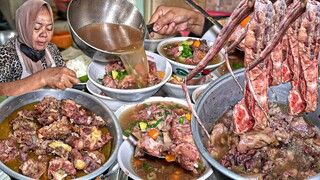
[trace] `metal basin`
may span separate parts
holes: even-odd
[[[4,31],[0,31],[0,46],[6,43],[8,40],[18,34],[17,33],[17,32],[13,30],[6,30]]]
[[[142,15],[136,7],[127,0],[72,0],[69,4],[67,12],[67,17],[68,23],[73,40],[77,47],[94,60],[106,62],[111,62],[117,59],[118,61],[118,56],[114,53],[99,49],[93,46],[86,42],[77,35],[77,30],[84,26],[94,23],[102,23],[104,22],[109,23],[122,24],[130,26],[140,30],[144,35],[146,27],[144,19]]]
[[[116,117],[112,111],[103,103],[99,100],[93,96],[87,93],[78,90],[70,89],[65,90],[67,91],[48,89],[42,89],[19,96],[14,97],[10,97],[3,101],[0,105],[0,115],[1,113],[0,122],[1,122],[9,115],[15,110],[22,106],[35,102],[41,101],[45,96],[49,96],[57,98],[58,100],[65,99],[69,98],[74,100],[79,104],[99,115],[107,122],[106,126],[112,137],[111,141],[112,145],[111,152],[109,157],[107,161],[98,169],[82,177],[76,178],[76,180],[82,180],[93,179],[107,170],[115,161],[117,157],[117,153],[120,146],[122,142],[122,131],[119,123]],[[16,172],[11,169],[1,162],[0,163],[0,169],[2,170],[10,176],[16,179],[31,179]]]
[[[232,77],[229,73],[212,82],[206,89],[200,98],[195,105],[196,111],[208,132],[210,132],[212,128],[215,123],[228,109],[228,108],[233,107],[236,103],[242,99],[243,95],[241,91]],[[210,155],[206,149],[206,145],[208,140],[202,129],[198,125],[196,121],[193,116],[191,125],[192,131],[194,138],[196,144],[200,151],[202,155],[215,169],[215,173],[219,179],[235,179],[240,180],[247,179],[243,177],[224,167],[212,157]],[[277,100],[273,93],[269,89],[269,101],[276,102],[283,104],[287,104],[287,99],[289,91],[291,87],[289,83],[276,86],[274,86],[273,89],[277,95]],[[320,104],[318,98],[318,106],[315,112],[305,114],[307,119],[311,120],[312,123],[318,127],[320,127]],[[241,69],[237,71],[236,70],[235,75],[243,87],[245,78],[244,77],[244,71],[245,70]],[[315,176],[308,179],[313,180],[320,179],[320,174],[318,174]],[[319,88],[318,91],[319,94]]]

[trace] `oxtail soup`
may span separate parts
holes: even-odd
[[[122,24],[106,23],[93,23],[80,28],[77,33],[82,39],[91,45],[101,50],[104,50],[109,52],[113,52],[118,54],[128,74],[134,75],[139,83],[139,87],[147,87],[146,80],[148,76],[149,69],[148,62],[144,47],[144,36],[141,31],[137,29],[127,25]]]
[[[193,140],[190,124],[191,118],[191,111],[186,106],[173,102],[166,102],[160,101],[158,102],[150,102],[137,105],[124,112],[119,118],[124,135],[128,135],[131,133],[139,139],[138,144],[135,150],[134,155],[131,160],[131,165],[138,176],[143,179],[196,179],[205,171],[204,163],[196,146]],[[157,158],[160,156],[164,156],[166,158]]]
[[[180,63],[190,65],[196,65],[204,58],[207,53],[209,49],[209,46],[206,40],[196,39],[189,38],[188,40],[182,41],[169,42],[161,47],[160,51],[167,58]],[[220,62],[221,60],[221,55],[216,55],[209,64],[210,65],[216,64]]]
[[[57,100],[56,98],[47,96],[42,101],[29,104],[21,107],[13,112],[1,123],[0,128],[1,133],[0,136],[0,160],[7,166],[18,173],[22,174],[31,178],[44,180],[49,179],[71,179],[83,176],[98,169],[106,162],[110,155],[111,151],[111,137],[106,127],[106,121],[99,116],[70,99]]]

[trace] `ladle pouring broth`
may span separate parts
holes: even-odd
[[[91,45],[99,49],[118,54],[120,58],[123,63],[126,70],[128,74],[135,75],[137,79],[138,84],[138,88],[142,88],[147,86],[147,81],[149,69],[148,62],[144,47],[144,38],[143,34],[139,30],[127,25],[111,23],[93,23],[95,24],[90,24],[83,27],[78,30],[77,33],[82,39]]]

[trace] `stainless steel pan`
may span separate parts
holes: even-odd
[[[210,84],[208,86],[197,102],[195,106],[197,112],[202,122],[209,132],[213,126],[216,121],[229,109],[227,108],[233,107],[236,103],[242,99],[243,95],[236,83],[230,74],[226,74],[216,80]],[[212,157],[210,155],[206,149],[206,143],[208,140],[203,131],[198,125],[196,121],[193,116],[191,125],[192,131],[194,138],[195,142],[201,153],[204,158],[214,167],[216,171],[216,175],[219,176],[219,179],[226,179],[230,178],[240,180],[246,179],[245,178],[231,171],[224,167]],[[269,101],[277,102],[283,104],[287,104],[287,99],[289,91],[291,88],[289,83],[276,86],[274,86],[273,89],[275,91],[276,95],[269,90]],[[315,125],[320,128],[320,102],[318,97],[318,106],[315,112],[305,114],[308,119]],[[243,87],[245,78],[244,77],[244,71],[245,70],[241,69],[237,71],[236,70],[235,75]],[[308,180],[316,180],[320,179],[320,174],[316,175]],[[319,94],[319,87],[318,92]]]
[[[116,54],[103,50],[97,48],[89,44],[83,40],[77,35],[76,31],[82,27],[94,23],[100,23],[104,22],[127,25],[135,28],[139,30],[144,34],[146,27],[144,19],[142,15],[136,7],[127,0],[72,0],[69,4],[67,12],[67,19],[71,34],[73,40],[79,49],[83,51],[86,55],[90,57],[94,60],[106,62],[110,62],[116,60],[118,60],[118,56]]]
[[[0,103],[0,115],[1,113],[0,122],[1,122],[9,115],[15,110],[22,106],[35,102],[39,102],[46,96],[56,97],[58,100],[70,98],[77,102],[79,104],[101,116],[107,123],[107,127],[112,137],[111,141],[112,145],[111,152],[107,162],[104,163],[102,167],[82,177],[76,178],[76,180],[83,180],[92,179],[96,177],[104,172],[116,161],[117,155],[118,150],[123,140],[122,137],[122,131],[119,123],[117,118],[111,110],[103,103],[95,97],[87,93],[78,90],[70,89],[65,90],[67,91],[48,89],[42,89],[22,95],[14,97],[10,97]],[[1,162],[0,163],[0,169],[2,170],[10,176],[16,179],[31,179],[16,172],[11,169]]]

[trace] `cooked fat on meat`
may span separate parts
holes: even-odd
[[[18,148],[14,145],[15,139],[13,138],[8,138],[8,139],[0,141],[0,161],[2,162],[6,162],[11,160],[17,157],[19,154]]]
[[[48,170],[48,175],[49,179],[61,180],[68,176],[74,177],[76,174],[76,169],[75,169],[73,164],[68,160],[66,160],[62,158],[55,158],[51,160],[50,159]]]
[[[52,124],[43,127],[38,130],[38,136],[39,138],[48,139],[64,139],[68,137],[71,133],[71,126],[72,126],[70,122],[67,118],[68,117],[63,116],[60,120],[56,121],[55,120]]]
[[[23,162],[19,167],[23,174],[27,176],[35,179],[39,179],[45,172],[47,168],[47,163],[44,159],[36,160],[32,159],[34,158],[29,158],[28,160]]]

